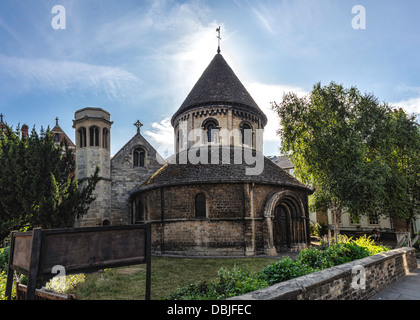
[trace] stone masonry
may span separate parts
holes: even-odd
[[[267,288],[252,292],[246,294],[238,297],[230,298],[233,300],[366,300],[407,274],[411,271],[417,268],[417,263],[414,248],[405,247],[385,252],[313,273],[305,276],[300,277],[279,283]],[[361,277],[360,270],[363,270],[365,274],[365,288],[362,287],[358,277]]]

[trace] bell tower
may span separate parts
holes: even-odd
[[[90,206],[88,213],[81,218],[76,220],[75,227],[92,226],[96,226],[108,224],[110,220],[111,196],[111,175],[110,152],[110,133],[112,122],[110,120],[110,114],[106,111],[100,108],[87,107],[76,111],[72,126],[75,130],[76,152],[76,178],[80,181],[81,179],[90,177],[94,173],[97,166],[100,168],[99,175],[102,179],[96,186],[94,193],[96,199]]]

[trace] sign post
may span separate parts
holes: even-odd
[[[28,276],[27,297],[28,301],[35,299],[36,283],[38,278],[42,276],[50,276],[53,268],[58,265],[63,266],[67,274],[71,274],[96,271],[101,269],[139,264],[147,264],[146,275],[146,300],[150,300],[151,278],[151,232],[150,223],[141,225],[113,226],[45,230],[37,228],[30,232],[12,232],[6,288],[5,296],[10,300],[14,271]]]

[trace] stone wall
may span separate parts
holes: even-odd
[[[273,241],[268,239],[272,233],[267,228],[267,219],[264,215],[264,211],[267,200],[274,194],[285,189],[277,186],[246,183],[229,183],[207,184],[203,183],[185,185],[169,186],[146,190],[135,195],[139,204],[144,206],[145,222],[152,223],[152,242],[153,252],[160,254],[222,256],[249,256],[261,254],[266,254],[266,244]],[[195,217],[195,198],[198,193],[203,193],[206,198],[206,217]],[[303,197],[297,190],[295,193],[297,197]]]
[[[361,300],[368,299],[397,280],[404,276],[409,272],[417,268],[415,249],[406,247],[393,250],[337,266],[287,281],[279,283],[268,288],[256,291],[237,297],[232,298],[232,300]],[[359,270],[363,269],[365,273],[365,289],[361,288],[361,283],[357,280],[361,275]],[[360,287],[355,289],[352,284],[353,282]]]
[[[114,156],[111,161],[111,177],[112,181],[111,190],[111,225],[128,224],[133,223],[130,211],[130,191],[134,188],[140,185],[157,171],[162,165],[163,161],[161,157],[157,152],[144,138],[139,132],[134,137],[127,142]],[[137,147],[141,147],[146,152],[145,163],[145,167],[134,167],[133,162],[133,150]]]
[[[188,137],[189,132],[196,129],[202,129],[204,120],[213,119],[219,124],[218,130],[220,131],[215,135],[218,142],[222,145],[237,145],[242,146],[241,129],[241,125],[245,122],[250,125],[253,131],[253,140],[252,145],[256,146],[256,129],[263,129],[260,118],[251,113],[235,110],[229,105],[211,105],[213,106],[198,107],[194,108],[178,117],[175,122],[175,137],[178,137],[178,130],[180,130],[184,133],[183,146],[189,148],[196,143],[192,135],[189,140]],[[178,143],[176,144],[176,152],[180,151]]]
[[[152,244],[156,253],[176,255],[207,256],[245,256],[244,233],[244,222],[242,219],[234,220],[191,220],[165,222],[164,224],[160,223],[156,225],[153,229],[157,230],[159,228],[161,233],[156,237],[152,237]]]

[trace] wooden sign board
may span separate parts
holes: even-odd
[[[96,271],[100,269],[138,264],[147,264],[146,285],[146,299],[150,299],[150,270],[151,256],[150,225],[111,226],[82,228],[44,230],[37,228],[30,232],[20,233],[12,232],[9,262],[9,270],[6,291],[6,296],[10,298],[13,270],[28,276],[28,299],[34,298],[36,279],[41,276],[50,276],[53,267],[59,265],[65,268],[66,274],[70,274]]]

